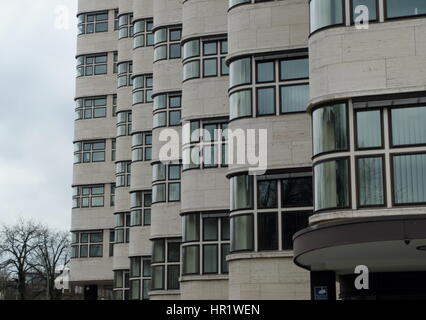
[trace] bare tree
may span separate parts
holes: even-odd
[[[57,292],[55,289],[55,279],[58,274],[59,268],[65,268],[69,261],[70,257],[70,244],[69,233],[64,231],[55,231],[45,227],[44,230],[40,233],[38,245],[35,250],[35,259],[33,262],[33,266],[36,271],[46,282],[46,297],[50,300],[56,300],[58,297]]]
[[[20,218],[17,223],[13,225],[3,225],[0,229],[0,257],[2,257],[2,266],[15,280],[17,283],[18,297],[21,301],[26,299],[27,280],[27,276],[33,269],[33,261],[36,250],[39,246],[40,235],[43,229],[41,225],[32,221],[26,221]]]

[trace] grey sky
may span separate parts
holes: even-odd
[[[0,222],[13,222],[19,217],[33,218],[56,228],[69,229],[71,210],[72,156],[75,60],[75,26],[76,0],[20,0],[16,1],[2,1],[0,8],[1,71],[0,84],[1,99],[0,136]],[[58,28],[58,15],[65,5],[68,11],[64,21],[68,20],[68,30]]]

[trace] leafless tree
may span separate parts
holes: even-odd
[[[18,297],[21,300],[26,300],[27,278],[28,274],[33,271],[33,261],[35,253],[40,244],[40,236],[43,229],[41,225],[32,221],[26,221],[20,218],[17,223],[13,225],[4,225],[0,227],[0,254],[3,269],[14,278],[17,283]]]
[[[35,250],[35,258],[33,262],[33,266],[37,273],[46,283],[46,298],[50,300],[56,300],[58,297],[54,281],[58,274],[59,268],[65,268],[69,261],[70,255],[70,244],[69,233],[64,231],[56,231],[45,227],[40,234],[39,237],[38,245]]]

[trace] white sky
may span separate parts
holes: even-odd
[[[0,223],[12,223],[19,217],[31,218],[47,224],[55,228],[66,230],[70,229],[73,137],[75,68],[76,40],[76,14],[77,0],[20,0],[8,1],[2,0],[0,6],[0,71],[0,107],[2,111],[0,117]]]

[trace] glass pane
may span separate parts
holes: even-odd
[[[90,245],[90,257],[102,257],[102,245],[92,245],[94,244]]]
[[[395,146],[409,145],[424,144],[426,143],[426,126],[424,125],[426,122],[426,107],[415,107],[413,108],[400,108],[391,110],[392,126],[392,144]]]
[[[153,248],[152,263],[163,262],[164,262],[165,258],[165,247],[164,249],[165,244],[164,240],[153,240]]]
[[[249,116],[252,114],[252,95],[251,90],[242,90],[244,91],[240,91],[233,93],[230,97],[230,120],[240,117]]]
[[[224,240],[229,240],[230,238],[230,220],[227,216],[227,218],[222,218],[221,221],[221,232],[222,234],[221,239]]]
[[[180,183],[171,183],[168,185],[169,189],[168,200],[171,201],[179,201],[180,199]]]
[[[387,0],[386,3],[387,13],[387,17],[391,18],[409,16],[419,15],[426,14],[426,2],[423,0],[403,0],[405,1],[397,0]]]
[[[183,274],[198,274],[199,272],[199,246],[185,246],[187,247],[183,247]]]
[[[203,273],[218,273],[218,246],[216,245],[204,245],[203,248]]]
[[[143,262],[143,277],[151,277],[151,260],[148,260],[144,259]]]
[[[310,5],[310,29],[311,33],[317,30],[325,27],[343,23],[343,0],[311,0]]]
[[[311,212],[296,212],[292,213],[282,213],[282,233],[283,231],[282,242],[283,250],[293,250],[293,235],[297,232],[307,227],[308,227],[308,222]]]
[[[231,251],[236,251],[253,250],[254,243],[253,234],[254,230],[253,229],[253,215],[240,215],[242,216],[231,217]]]
[[[426,188],[425,184],[426,178],[426,154],[419,154],[415,155],[411,155],[393,156],[394,198],[395,204],[426,203]]]
[[[218,219],[216,218],[204,218],[203,221],[203,240],[206,241],[218,240]]]
[[[139,277],[141,273],[141,258],[137,257],[135,258],[130,258],[130,277]]]
[[[228,263],[226,260],[226,256],[229,254],[230,250],[230,246],[229,244],[225,244],[221,246],[221,251],[222,249],[221,256],[221,265],[222,273],[228,273],[229,271]]]
[[[131,294],[130,296],[132,300],[139,300],[140,298],[140,280],[132,280],[131,282],[131,286],[130,288]]]
[[[185,215],[183,219],[183,227],[184,233],[183,231],[184,239],[182,239],[186,242],[193,241],[199,241],[200,237],[199,235],[200,227],[200,220],[199,222],[200,216],[197,214],[188,214],[190,215]]]
[[[170,289],[174,290],[179,289],[179,282],[180,270],[180,266],[178,265],[169,265],[167,268],[167,289],[170,290]]]
[[[170,47],[170,59],[179,58],[181,57],[181,45],[179,44],[171,44]]]
[[[348,145],[347,111],[346,104],[339,104],[331,106],[324,107],[314,110],[313,115],[313,133],[314,155],[326,152],[343,150],[347,149]]]
[[[334,208],[344,208],[349,206],[349,184],[348,161],[347,159],[342,159],[340,160],[323,162],[315,166],[314,170],[315,176],[315,210]]]
[[[205,42],[207,43],[203,43],[203,54],[206,55],[210,55],[217,54],[217,46],[216,42]]]
[[[242,209],[247,209],[252,208],[253,201],[252,188],[252,176],[241,175],[231,178],[231,210]]]
[[[165,184],[159,184],[161,185],[157,185],[153,186],[152,192],[153,200],[154,204],[156,202],[164,202],[166,199]]]
[[[156,267],[152,267],[152,289],[164,289],[164,266],[154,266]]]
[[[204,76],[208,77],[209,76],[216,76],[217,74],[217,59],[206,59],[204,60],[203,61],[203,68]]]
[[[167,247],[168,245],[167,257],[167,261],[170,262],[179,262],[180,260],[180,243],[178,242],[168,242]]]
[[[358,159],[358,179],[359,205],[361,206],[384,205],[384,192],[383,177],[382,158],[364,158]]]
[[[277,189],[277,181],[259,181],[257,182],[258,188],[258,208],[277,208],[278,204]]]
[[[357,147],[361,149],[362,148],[372,148],[381,147],[382,143],[382,134],[381,115],[381,111],[377,110],[372,111],[366,111],[356,112],[357,138]]]
[[[257,89],[257,107],[258,115],[268,115],[275,114],[275,88],[263,88],[261,89]]]
[[[309,58],[302,58],[300,59],[296,59],[284,60],[280,62],[280,80],[293,80],[300,79],[309,78]]]
[[[258,213],[258,250],[278,250],[278,217],[277,213]]]
[[[184,44],[184,57],[185,59],[190,57],[199,56],[200,53],[199,40],[191,40],[193,41],[189,41]]]
[[[275,70],[274,72],[275,63],[273,62],[261,62],[257,63],[257,82],[270,82],[274,81],[275,77]]]
[[[243,84],[251,83],[251,58],[243,58],[245,59],[240,59],[232,62],[230,65],[230,85],[231,87]]]
[[[183,70],[183,79],[185,80],[193,78],[198,78],[200,75],[200,61],[192,61],[185,64],[184,63]]]
[[[365,13],[364,8],[359,6],[365,6],[368,10],[368,19],[369,21],[376,20],[377,18],[377,10],[376,3],[377,5],[377,0],[352,0],[353,15],[352,18],[354,22],[358,17],[362,18]]]
[[[299,178],[290,178],[282,180],[282,207],[294,207],[298,206],[301,207],[308,206],[312,206],[313,201],[312,200],[313,191],[312,188],[312,177],[303,177]]]
[[[300,112],[305,112],[308,104],[309,98],[309,84],[301,85],[287,86],[281,87],[281,113]]]

